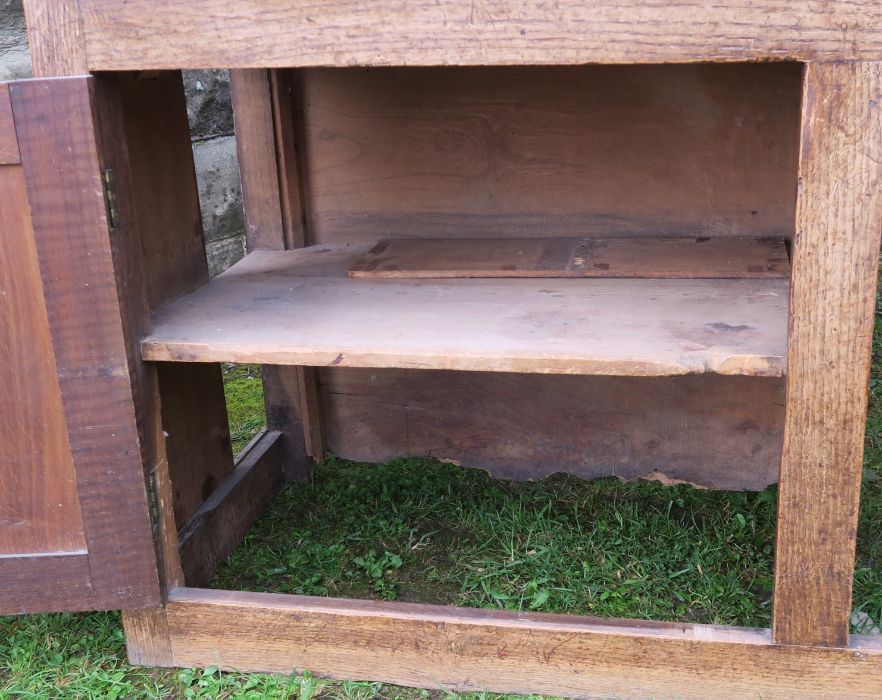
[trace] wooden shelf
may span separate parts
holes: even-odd
[[[542,373],[654,376],[707,372],[781,377],[785,368],[788,285],[787,279],[510,279],[376,280],[347,278],[347,271],[370,247],[353,245],[338,247],[320,246],[292,251],[255,252],[195,292],[164,307],[153,316],[153,333],[141,341],[142,358],[149,361],[198,362],[252,362],[316,366],[445,369]]]

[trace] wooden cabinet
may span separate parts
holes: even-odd
[[[129,654],[135,662],[316,673],[457,688],[633,697],[879,697],[882,645],[848,633],[871,334],[882,217],[882,10],[874,3],[699,3],[450,3],[71,1],[25,2],[37,78],[0,89],[0,222],[10,238],[0,263],[1,379],[0,419],[13,438],[0,469],[0,612],[123,608]],[[759,488],[781,479],[772,630],[586,618],[201,589],[218,563],[238,542],[282,478],[303,478],[327,449],[360,460],[429,453],[508,477],[534,478],[562,468],[582,476],[662,474],[718,488]],[[246,259],[209,281],[179,69],[231,67],[249,246]],[[218,362],[263,362],[269,427],[233,462]]]

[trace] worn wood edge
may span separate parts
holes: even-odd
[[[0,83],[0,165],[12,165],[21,163],[20,153],[18,145],[8,84]]]
[[[540,338],[546,319],[534,316],[518,321],[522,327],[504,329],[533,334],[522,344],[503,342],[503,327],[494,325],[492,334],[475,336],[482,342],[454,342],[461,332],[450,337],[452,342],[418,342],[421,335],[401,335],[402,324],[416,321],[411,309],[432,301],[435,287],[408,280],[395,284],[383,279],[367,283],[378,291],[370,308],[363,281],[346,278],[347,257],[357,252],[346,247],[318,246],[290,251],[255,251],[197,292],[155,312],[152,332],[140,341],[143,360],[165,362],[253,362],[267,365],[454,370],[619,376],[670,376],[707,373],[783,377],[786,360],[785,326],[789,288],[786,280],[651,280],[599,279],[562,281],[568,295],[590,294],[593,300],[612,289],[623,305],[653,295],[653,302],[675,304],[687,314],[689,300],[714,299],[716,305],[723,294],[734,301],[749,293],[764,310],[762,333],[748,345],[715,340],[697,347],[666,331],[662,322],[645,316],[651,332],[672,351],[661,354],[635,329],[633,337],[644,341],[617,348],[599,339],[546,345]],[[487,300],[487,312],[501,295],[510,293],[528,299],[534,290],[547,290],[544,280],[459,280],[437,283],[456,297],[456,304],[472,310],[469,328],[475,328],[476,309]],[[303,325],[277,325],[275,319],[289,303],[296,314],[306,297],[318,299],[323,284],[334,291],[334,305],[325,317],[327,332],[306,333]],[[397,326],[384,336],[342,335],[339,319],[363,308],[357,319],[373,318]],[[262,328],[267,332],[242,334],[230,310],[239,304],[261,315],[278,305],[275,315]],[[402,310],[401,318],[377,311],[376,298],[396,289]],[[287,274],[305,289],[299,298],[268,291],[280,283]],[[440,323],[459,325],[455,305],[436,312]],[[540,304],[553,323],[560,322],[551,299],[544,297]],[[307,261],[315,265],[309,275],[298,272]],[[750,314],[746,311],[729,321],[740,324]],[[687,328],[697,328],[694,319],[686,315]],[[220,294],[229,300],[224,306],[216,303]]]
[[[342,354],[335,350],[324,350],[311,347],[292,347],[281,350],[270,348],[252,348],[247,350],[215,344],[208,346],[159,340],[148,336],[141,343],[142,358],[146,361],[165,362],[223,362],[286,365],[306,365],[312,367],[333,367],[421,369],[608,376],[679,376],[708,372],[731,376],[736,375],[768,377],[785,376],[786,358],[782,356],[729,355],[724,359],[712,361],[702,366],[693,366],[623,359],[615,361],[553,357],[481,356],[407,353],[406,357],[400,354],[369,351],[349,352]]]
[[[167,460],[163,456],[147,477],[153,481],[157,517],[153,525],[163,598],[167,595],[169,589],[186,584],[181,564],[173,507],[173,495]],[[122,610],[121,615],[126,644],[127,658],[134,665],[151,665],[168,666],[172,664],[172,655],[165,606],[126,610]]]
[[[295,107],[298,101],[299,85],[294,71],[275,69],[269,71],[269,79],[280,203],[285,244],[286,249],[300,248],[306,245],[306,233],[303,182],[306,172],[298,146],[297,111]]]
[[[122,621],[126,644],[127,658],[129,662],[134,665],[167,667],[173,665],[173,658],[166,611],[164,607],[157,608],[125,611],[122,612]]]
[[[263,69],[230,70],[230,86],[246,231],[246,243],[248,252],[265,249],[280,250],[285,248],[285,243],[273,127],[273,109],[269,73]]]
[[[877,698],[882,687],[882,642],[872,637],[854,637],[849,648],[786,647],[772,644],[768,630],[706,625],[593,618],[414,604],[178,588],[169,593],[168,613],[173,662],[177,666],[212,665],[226,669],[286,673],[307,669],[332,678],[370,680],[453,690],[542,693],[579,697],[668,698],[839,698]]]
[[[313,367],[300,365],[296,369],[299,387],[300,411],[303,422],[304,439],[306,454],[316,463],[321,463],[326,457],[326,435],[319,389],[318,370]]]
[[[305,228],[303,182],[304,171],[296,144],[298,133],[296,127],[298,82],[290,71],[253,69],[230,71],[231,89],[244,208],[248,252],[264,249],[279,250],[304,246],[306,234]],[[317,381],[313,368],[300,367],[262,367],[268,427],[285,433],[286,478],[303,480],[311,470],[310,457],[319,462],[323,458],[325,441]]]
[[[282,475],[283,447],[283,436],[281,432],[264,430],[253,439],[240,454],[233,472],[217,487],[179,532],[179,546],[182,571],[189,586],[203,584],[211,580],[218,564],[235,549],[273,495]]]

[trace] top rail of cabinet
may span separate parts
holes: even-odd
[[[807,61],[882,60],[882,4],[875,0],[714,0],[525,0],[517,3],[504,0],[256,0],[79,0],[79,28],[88,70],[342,66],[512,65],[517,64],[668,63],[788,60]],[[39,41],[40,21],[31,21],[31,42]]]

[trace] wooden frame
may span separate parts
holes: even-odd
[[[173,665],[206,665],[283,673],[305,669],[338,678],[361,678],[434,688],[602,697],[707,698],[877,697],[882,669],[882,645],[877,638],[855,637],[847,648],[825,649],[775,645],[764,630],[467,609],[438,606],[327,599],[286,595],[181,589],[170,591],[167,609]]]
[[[203,590],[183,585],[201,584],[248,527],[282,475],[303,475],[306,455],[321,456],[324,446],[314,371],[304,367],[270,369],[270,431],[260,435],[234,468],[227,451],[211,442],[199,475],[217,465],[220,484],[206,501],[175,510],[174,475],[189,447],[165,440],[162,431],[187,435],[189,410],[172,410],[172,401],[191,407],[219,379],[214,369],[175,396],[175,383],[137,356],[153,308],[205,280],[195,244],[165,282],[150,249],[135,243],[58,236],[58,221],[36,209],[37,237],[67,429],[82,478],[88,478],[111,438],[95,440],[76,407],[85,400],[125,414],[124,441],[156,484],[155,557],[165,604],[124,615],[130,659],[158,665],[203,665],[280,672],[306,668],[322,674],[454,688],[583,695],[613,693],[629,697],[878,697],[882,691],[882,642],[848,634],[871,340],[882,214],[882,7],[866,0],[835,0],[819,8],[783,0],[733,0],[713,7],[691,0],[674,4],[571,2],[550,12],[545,2],[411,3],[383,0],[364,13],[362,2],[206,1],[183,4],[169,0],[64,0],[51,18],[42,2],[25,2],[38,74],[225,66],[243,70],[233,76],[250,248],[282,250],[304,245],[302,183],[290,83],[297,75],[270,69],[313,66],[480,65],[795,60],[805,62],[800,133],[799,184],[791,275],[784,445],[781,467],[772,631],[541,615]],[[157,177],[163,160],[147,157],[156,132],[137,116],[149,90],[129,77],[104,76],[92,92],[103,141],[84,178],[94,178],[108,153],[122,159],[124,178]],[[47,83],[22,87],[18,146],[0,140],[3,162],[21,162],[33,187],[59,177],[44,157],[21,148],[40,121],[27,102]],[[0,558],[11,576],[42,576],[47,566],[76,591],[84,587],[82,553],[74,551],[17,568]],[[162,237],[166,222],[152,215],[150,195],[126,179],[124,191],[145,241]],[[84,312],[100,309],[89,354],[70,340],[63,299]],[[192,218],[193,192],[187,172],[163,193],[185,188],[175,217]],[[70,257],[84,262],[77,275],[99,281],[88,293],[69,285],[77,278],[59,272]],[[152,555],[140,577],[147,593],[132,599],[136,606],[157,601]],[[60,91],[81,117],[91,111],[84,94]],[[130,482],[132,504],[147,507],[139,484]],[[174,72],[160,76],[161,89],[178,90]],[[95,375],[95,357],[107,358],[108,377]],[[95,539],[120,537],[101,521]],[[178,103],[176,149],[181,153],[181,111]],[[215,427],[223,420],[217,409],[207,422]],[[72,218],[76,230],[96,230]]]
[[[295,4],[284,0],[249,0],[232,7],[228,0],[204,0],[196,4],[164,0],[130,0],[122,6],[114,0],[80,0],[83,51],[90,70],[225,66],[233,68],[339,65],[463,65],[621,63],[769,60],[879,60],[882,56],[882,9],[871,0],[834,0],[819,8],[808,2],[732,0],[712,6],[698,0],[659,4],[630,0],[615,3],[567,1],[550,11],[541,0],[512,4],[503,0],[435,2],[390,0],[372,3],[369,13],[358,0],[321,0]]]

